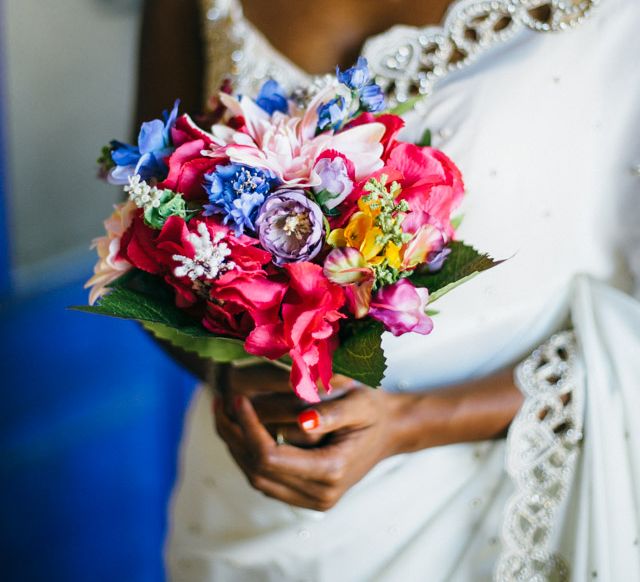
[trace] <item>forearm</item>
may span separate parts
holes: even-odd
[[[393,406],[395,417],[394,453],[411,452],[434,446],[491,439],[503,436],[522,403],[523,396],[513,383],[513,369],[508,369],[492,376],[460,385],[424,392],[398,395]]]

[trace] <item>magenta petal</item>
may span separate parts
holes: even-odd
[[[396,336],[402,335],[409,332],[419,333],[425,335],[430,333],[433,328],[433,322],[425,313],[428,300],[428,292],[425,288],[417,289],[406,279],[402,279],[394,284],[384,287],[375,294],[370,306],[369,315],[384,324],[385,328]]]
[[[295,348],[289,352],[292,359],[291,383],[296,394],[301,398],[311,403],[316,403],[320,401],[317,391],[317,386],[312,374],[312,370],[305,359],[305,355],[300,352],[301,351]]]
[[[253,355],[269,358],[273,360],[281,357],[289,350],[288,346],[284,340],[282,326],[282,324],[267,324],[255,328],[246,339],[244,347],[247,352]]]

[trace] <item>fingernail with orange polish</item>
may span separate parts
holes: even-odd
[[[309,409],[299,414],[298,418],[298,422],[302,429],[306,431],[310,431],[315,429],[319,427],[320,423],[320,417],[317,411],[313,409]]]
[[[243,398],[242,396],[238,395],[239,396],[235,396],[233,400],[233,403],[235,410],[239,410],[242,404]]]

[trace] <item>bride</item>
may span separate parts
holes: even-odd
[[[336,397],[305,409],[286,387],[287,375],[274,368],[222,369],[217,372],[218,399],[203,387],[196,392],[186,421],[179,478],[173,498],[167,553],[169,576],[176,581],[325,581],[640,580],[640,307],[629,295],[634,271],[640,276],[640,55],[640,3],[636,0],[436,0],[324,0],[320,2],[245,0],[149,0],[145,11],[139,109],[142,119],[150,118],[180,95],[185,109],[198,110],[227,77],[239,93],[250,94],[269,76],[290,89],[321,83],[321,74],[364,55],[392,104],[424,96],[405,116],[404,140],[416,142],[428,127],[435,145],[457,161],[467,181],[460,238],[507,261],[442,299],[432,336],[383,337],[389,367],[381,391],[358,386],[346,378],[335,378]]]

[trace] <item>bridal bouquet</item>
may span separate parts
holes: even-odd
[[[455,239],[456,222],[451,216],[465,193],[461,173],[448,157],[425,143],[411,144],[396,138],[404,123],[396,113],[386,112],[382,90],[371,80],[364,58],[351,69],[339,71],[334,82],[310,96],[301,91],[288,96],[274,80],[265,82],[256,98],[232,96],[228,88],[221,92],[207,132],[186,115],[178,115],[178,103],[162,118],[142,124],[136,146],[113,141],[103,152],[101,167],[111,183],[122,185],[128,197],[105,222],[106,235],[93,241],[100,257],[91,280],[90,305],[78,309],[139,321],[160,339],[221,363],[258,357],[281,361],[290,367],[292,389],[304,400],[317,402],[320,384],[327,392],[333,371],[342,373],[372,386],[379,386],[386,366],[380,340],[383,332],[429,334],[433,329],[431,304],[454,286],[496,263]]]

